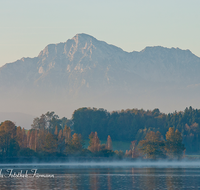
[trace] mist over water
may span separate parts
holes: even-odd
[[[137,168],[200,168],[200,160],[190,160],[184,159],[186,160],[182,160],[158,161],[146,161],[142,160],[132,161],[97,161],[99,162],[91,161],[86,161],[80,162],[76,161],[62,162],[40,163],[31,163],[27,164],[27,163],[7,164],[0,164],[0,168],[12,167],[15,168],[41,168],[55,168],[53,169],[60,168],[128,168],[132,167]]]
[[[68,189],[85,190],[114,190],[118,189],[125,190],[137,189],[142,190],[165,189],[200,189],[200,160],[189,161],[191,160],[155,161],[146,161],[142,160],[134,161],[123,161],[117,161],[107,162],[103,161],[95,162],[94,161],[88,162],[78,162],[72,161],[68,162],[40,163],[33,163],[27,164],[23,163],[15,164],[0,164],[0,169],[2,169],[2,173],[5,173],[7,169],[13,169],[13,172],[31,173],[31,170],[37,170],[38,175],[54,175],[54,178],[45,178],[41,177],[35,178],[5,178],[7,177],[0,178],[0,189],[3,190],[11,189],[30,190],[28,189],[35,190],[39,189],[46,190]]]

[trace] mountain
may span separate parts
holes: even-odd
[[[126,52],[116,46],[110,45],[91,36],[86,34],[78,34],[64,43],[52,44],[48,45],[34,58],[23,58],[12,63],[8,63],[0,68],[0,92],[1,96],[0,103],[0,111],[7,112],[25,112],[33,115],[37,115],[49,111],[53,110],[62,115],[70,117],[74,109],[84,106],[99,107],[103,107],[110,110],[135,107],[149,109],[157,107],[166,112],[184,108],[191,105],[195,107],[199,105],[198,97],[200,82],[200,58],[196,56],[189,50],[182,50],[178,48],[165,48],[160,46],[148,47],[139,52]]]

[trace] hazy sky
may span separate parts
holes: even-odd
[[[182,49],[190,49],[196,55],[200,57],[200,0],[111,0],[50,0],[0,0],[0,67],[6,63],[15,61],[24,57],[36,57],[43,48],[50,43],[56,43],[63,42],[71,38],[78,33],[86,33],[91,35],[98,39],[117,46],[126,51],[139,51],[143,49],[147,46],[155,46],[160,45],[166,47],[178,47]]]

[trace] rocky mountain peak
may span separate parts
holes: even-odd
[[[45,107],[43,102],[46,101],[47,105],[54,100],[60,100],[62,106],[64,101],[65,103],[72,106],[77,105],[77,101],[83,102],[83,97],[91,102],[92,98],[96,102],[108,100],[107,104],[117,95],[119,99],[115,105],[126,100],[128,105],[132,102],[139,102],[136,98],[136,92],[141,99],[141,103],[151,95],[156,97],[156,101],[161,97],[168,98],[168,94],[172,94],[179,89],[180,93],[176,93],[180,96],[188,93],[188,85],[194,88],[193,93],[190,92],[188,96],[199,94],[198,90],[200,81],[200,58],[191,53],[189,50],[182,50],[178,48],[168,48],[159,46],[151,47],[147,47],[143,50],[139,52],[134,52],[128,53],[115,46],[99,40],[87,34],[77,34],[72,38],[62,43],[47,45],[40,53],[38,57],[32,58],[24,58],[15,62],[7,64],[0,68],[0,90],[1,96],[5,95],[7,102],[13,101],[17,109],[21,106],[15,103],[21,102],[22,105],[26,97],[28,102],[35,101],[36,108],[41,106]],[[51,104],[60,108],[60,104],[54,103]],[[2,97],[1,106],[5,102]],[[160,102],[166,102],[165,98]],[[41,97],[44,97],[43,101]],[[71,102],[73,99],[74,103]]]
[[[83,43],[87,42],[98,41],[97,39],[90,35],[83,33],[79,34],[77,34],[71,39],[73,40],[78,44],[79,43]]]

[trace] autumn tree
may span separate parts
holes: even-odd
[[[66,149],[65,140],[65,136],[64,138],[63,133],[62,129],[61,129],[58,134],[58,151],[59,153],[63,153],[67,150],[64,149]]]
[[[27,148],[27,137],[25,129],[23,127],[22,132],[22,142],[21,147],[23,148]]]
[[[54,134],[57,136],[58,134],[58,127],[56,126]]]
[[[155,132],[151,131],[146,134],[145,140],[141,140],[139,143],[140,148],[139,150],[148,158],[154,159],[159,158],[164,156],[163,150],[164,148],[164,140],[163,142],[162,137],[159,131]]]
[[[26,136],[27,138],[26,143],[27,141],[27,148],[29,148],[30,135],[30,131],[29,129]]]
[[[138,150],[136,144],[137,144],[137,140],[133,141],[131,141],[130,149],[131,151],[131,157],[133,158],[137,158],[139,155]]]
[[[182,136],[180,132],[179,133],[178,128],[175,132],[174,129],[175,128],[170,127],[166,134],[165,151],[166,149],[167,155],[171,158],[181,158],[182,155],[184,150],[185,150],[184,144],[182,142]]]
[[[2,132],[3,130],[8,137],[9,135],[9,138],[14,138],[16,134],[16,128],[15,124],[11,121],[7,120],[8,121],[5,121],[1,124],[0,129]]]
[[[36,131],[38,130],[30,130],[29,134],[28,135],[28,148],[29,148],[36,151],[36,142],[37,144],[36,135]]]
[[[27,138],[26,133],[24,127],[22,130],[20,126],[19,125],[16,129],[16,140],[18,143],[20,148],[27,148]]]
[[[23,135],[22,130],[20,126],[18,126],[16,130],[16,139],[20,147],[22,147],[23,141]]]
[[[71,147],[72,153],[79,152],[81,151],[83,147],[82,146],[83,142],[80,134],[74,133],[72,137],[71,143]]]
[[[137,146],[137,140],[133,141],[131,141],[130,150],[126,150],[125,155],[128,157],[136,158],[139,157],[139,152]]]
[[[66,143],[70,143],[71,139],[71,128],[67,126],[65,126],[65,128],[63,130],[63,135],[65,139],[65,143],[68,144]]]
[[[8,121],[3,122],[0,126],[0,141],[1,145],[0,146],[2,155],[9,156],[16,155],[19,149],[19,145],[16,139],[16,127],[14,123],[10,121],[6,120]]]
[[[93,133],[95,132],[91,132],[90,136],[89,134],[89,140],[90,138],[88,149],[92,152],[96,152],[100,151],[101,146],[100,141],[98,137],[97,132]]]
[[[112,141],[110,135],[108,135],[106,145],[106,149],[108,150],[112,150]]]
[[[45,147],[45,140],[48,133],[47,130],[40,129],[38,133],[37,141],[38,147],[37,146],[38,151],[44,151]],[[28,137],[28,132],[27,135]]]
[[[55,136],[56,135],[54,135],[50,133],[48,133],[45,138],[45,143],[44,150],[47,152],[51,153],[55,153],[57,149],[57,140]]]

